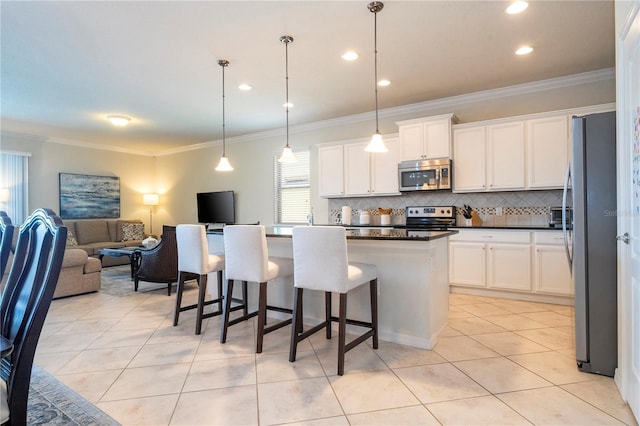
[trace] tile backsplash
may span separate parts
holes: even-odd
[[[457,207],[457,220],[460,225],[464,220],[460,212],[464,204],[470,205],[487,225],[545,225],[548,221],[549,207],[562,205],[562,190],[547,190],[545,191],[523,191],[480,193],[422,192],[406,193],[398,196],[382,197],[369,197],[329,199],[329,221],[334,222],[338,221],[342,206],[347,205],[352,208],[352,224],[357,224],[359,213],[367,209],[371,215],[371,224],[380,224],[378,208],[392,208],[391,219],[392,224],[405,224],[405,206],[446,206],[451,205]],[[502,214],[498,216],[496,208],[502,209]]]

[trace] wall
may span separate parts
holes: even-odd
[[[226,153],[235,170],[229,173],[214,172],[221,153],[220,141],[203,144],[199,147],[153,157],[54,143],[44,138],[24,138],[2,135],[2,149],[28,151],[33,154],[30,161],[30,208],[48,206],[58,210],[58,172],[64,172],[119,176],[121,180],[121,210],[123,218],[138,217],[148,222],[148,208],[141,203],[141,193],[152,191],[160,193],[160,205],[155,208],[154,229],[157,233],[161,224],[193,223],[197,220],[195,200],[195,193],[231,189],[237,192],[237,222],[244,223],[259,221],[264,224],[272,224],[274,220],[273,187],[273,156],[280,152],[285,143],[284,128],[228,139]],[[615,102],[615,82],[612,69],[597,72],[460,96],[384,110],[384,99],[381,99],[380,130],[384,135],[398,132],[395,121],[454,112],[462,123],[517,115]],[[290,143],[294,150],[311,148],[312,203],[316,224],[329,222],[329,201],[317,196],[317,144],[364,137],[370,135],[374,129],[374,112],[316,123],[297,124],[294,111],[290,116]]]
[[[4,151],[19,151],[32,153],[29,159],[29,211],[42,207],[50,208],[59,213],[59,172],[111,176],[118,176],[120,180],[121,218],[139,218],[149,223],[149,210],[142,203],[142,193],[155,191],[153,158],[145,156],[57,143],[50,143],[41,138],[12,135],[3,135],[0,148]]]

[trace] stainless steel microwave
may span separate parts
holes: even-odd
[[[403,161],[398,165],[399,192],[412,191],[439,190],[451,190],[451,160],[447,158],[439,159]]]

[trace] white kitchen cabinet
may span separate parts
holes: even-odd
[[[524,131],[524,122],[520,121],[486,126],[487,150],[487,178],[488,190],[520,190],[525,189],[525,154]]]
[[[455,242],[451,241],[449,244],[449,274],[450,282],[467,286],[482,287],[486,287],[486,251],[485,244],[472,242]]]
[[[396,123],[399,127],[400,161],[443,158],[451,158],[451,124],[457,120],[453,114],[445,114],[443,115],[412,120],[401,121]]]
[[[574,293],[573,285],[569,267],[566,256],[563,237],[560,231],[552,232],[536,232],[534,238],[535,242],[534,251],[534,284],[536,292],[543,293],[572,296]]]
[[[344,196],[344,173],[343,150],[343,145],[323,147],[318,149],[319,179],[319,195],[322,197],[339,197]]]
[[[471,127],[454,130],[453,159],[453,192],[478,192],[486,190],[486,184],[485,129],[483,125],[478,127]]]
[[[399,150],[397,136],[383,140],[389,151],[385,153],[371,153],[364,151],[368,141],[355,142],[319,148],[319,188],[320,196],[330,198],[364,196],[399,195],[397,174]]]
[[[527,144],[527,150],[528,188],[535,189],[550,189],[563,187],[567,167],[569,159],[570,146],[569,127],[569,117],[565,115],[526,120]]]
[[[529,243],[525,244],[488,244],[487,259],[487,287],[506,290],[531,291],[531,250]]]

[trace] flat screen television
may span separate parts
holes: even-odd
[[[235,199],[233,191],[219,191],[215,192],[197,193],[197,206],[198,222],[206,224],[235,224]]]

